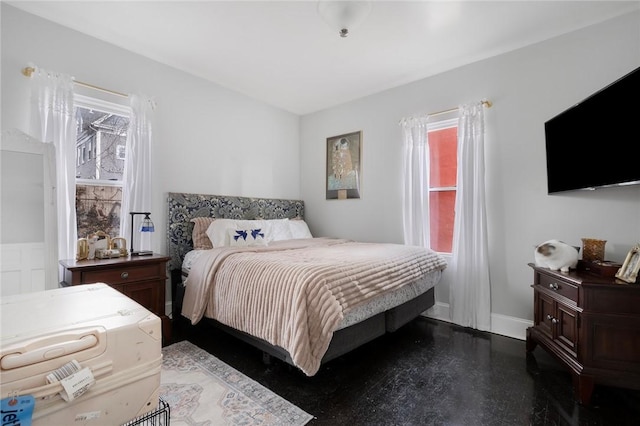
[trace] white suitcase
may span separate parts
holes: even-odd
[[[1,317],[0,364],[0,390],[2,399],[12,396],[33,395],[35,402],[32,425],[119,425],[155,409],[158,405],[162,352],[160,319],[137,303],[105,284],[98,283],[5,297],[0,300]],[[59,394],[64,389],[59,381],[48,384],[46,376],[73,360],[77,361],[82,369],[87,366],[96,380],[85,392],[69,402]]]

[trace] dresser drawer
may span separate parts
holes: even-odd
[[[141,280],[145,280],[157,278],[159,275],[159,269],[157,264],[151,264],[147,265],[127,265],[120,267],[114,267],[109,269],[85,271],[82,272],[82,283],[104,282],[108,284],[114,284],[131,282]]]
[[[538,274],[539,278],[537,285],[548,290],[552,292],[560,295],[574,302],[578,303],[578,289],[576,285],[570,283],[554,277],[543,274]]]

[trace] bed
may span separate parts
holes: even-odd
[[[309,376],[313,376],[321,365],[411,321],[434,304],[434,289],[447,265],[442,257],[428,250],[396,244],[363,243],[344,239],[312,237],[304,220],[304,202],[296,200],[238,197],[182,193],[169,193],[168,198],[167,244],[172,280],[174,318],[186,318],[193,324],[205,321],[257,347],[268,357],[275,357],[296,367]]]

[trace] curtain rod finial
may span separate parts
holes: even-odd
[[[35,68],[31,67],[26,67],[22,69],[22,74],[27,77],[31,77],[31,76],[35,70]]]
[[[492,103],[491,101],[487,100],[483,100],[482,103],[486,108],[491,108],[493,104]]]

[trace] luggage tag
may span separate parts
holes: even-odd
[[[0,408],[2,425],[12,425],[31,426],[32,416],[35,403],[33,396],[29,395],[23,396],[11,396],[1,400]]]
[[[95,382],[94,376],[89,368],[86,367],[66,378],[65,378],[60,381],[64,389],[64,391],[60,393],[63,399],[68,402],[72,401],[85,393]]]
[[[47,382],[50,383],[60,382],[63,388],[60,395],[65,401],[70,402],[82,395],[95,383],[95,379],[91,371],[88,367],[82,368],[76,360],[72,360],[66,364],[51,373],[47,377]]]

